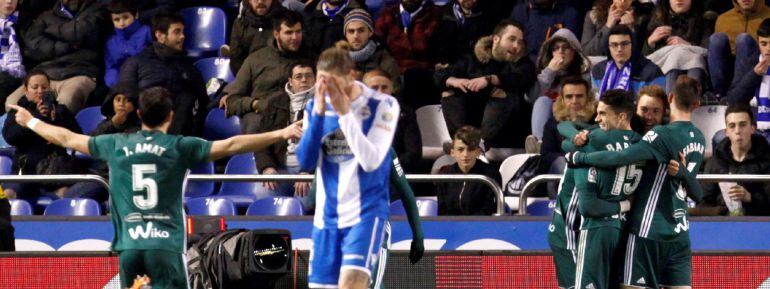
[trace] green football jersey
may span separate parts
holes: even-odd
[[[577,250],[577,231],[581,220],[577,210],[578,195],[575,191],[575,182],[573,177],[575,169],[567,167],[564,172],[558,188],[558,193],[555,208],[552,217],[552,221],[549,225],[548,242],[553,246],[570,250]]]
[[[642,179],[641,165],[630,164],[614,168],[586,167],[578,168],[575,174],[576,189],[578,193],[579,207],[582,218],[581,229],[588,229],[602,227],[611,227],[622,228],[624,216],[620,212],[620,202],[626,200],[626,196],[632,194]],[[616,130],[604,131],[596,128],[589,136],[589,143],[586,147],[586,152],[605,151],[621,151],[630,147],[633,141],[635,141],[640,137],[632,130]]]
[[[704,159],[705,141],[703,134],[690,122],[674,122],[664,126],[657,126],[647,132],[639,143],[648,151],[654,155],[655,160],[647,161],[645,165],[644,175],[636,193],[629,222],[631,231],[641,237],[661,241],[677,241],[683,238],[689,239],[689,223],[687,213],[686,191],[682,187],[681,179],[670,177],[667,172],[667,165],[670,160],[679,158],[679,152],[684,153],[686,160],[686,169],[692,173],[697,173]]]
[[[183,193],[188,169],[196,163],[207,161],[211,148],[211,142],[199,138],[168,135],[159,131],[149,131],[144,130],[131,134],[118,134],[102,135],[91,138],[88,144],[91,156],[104,161],[109,165],[110,197],[113,224],[115,233],[111,249],[118,251],[133,249],[160,249],[179,253],[183,253],[185,246],[185,226],[183,202]]]

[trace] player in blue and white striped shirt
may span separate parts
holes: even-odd
[[[318,75],[315,98],[307,105],[304,132],[297,151],[297,157],[303,169],[316,169],[317,186],[316,212],[314,220],[313,243],[310,260],[309,288],[348,288],[363,289],[369,286],[372,265],[376,264],[384,230],[384,224],[389,214],[389,182],[391,162],[386,161],[395,132],[399,113],[399,105],[393,97],[373,90],[353,78],[354,63],[345,50],[338,48],[329,48],[321,54],[317,67]]]

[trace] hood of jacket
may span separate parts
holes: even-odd
[[[770,161],[770,146],[766,140],[761,136],[757,134],[753,134],[751,137],[752,146],[745,159],[741,163],[753,163]],[[728,160],[730,165],[738,165],[739,163],[732,158],[731,143],[730,138],[726,138],[718,144],[715,153],[721,160]]]
[[[556,41],[566,41],[575,52],[575,60],[579,58],[582,63],[580,73],[584,73],[590,70],[591,66],[591,62],[583,52],[581,44],[577,37],[569,29],[563,28],[558,30],[552,35],[550,39],[543,43],[538,54],[537,63],[538,69],[541,70],[548,66],[552,58],[552,52],[551,54],[552,47]]]
[[[138,108],[138,103],[139,93],[136,85],[127,83],[116,83],[110,90],[102,105],[100,110],[103,116],[113,116],[115,113],[113,103],[114,98],[119,94],[123,94],[134,105],[135,109]]]

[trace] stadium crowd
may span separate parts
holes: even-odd
[[[641,134],[667,121],[669,93],[683,74],[697,80],[703,104],[728,105],[727,115],[717,115],[727,128],[714,138],[713,155],[704,172],[770,174],[770,70],[770,10],[764,0],[603,0],[589,1],[567,0],[229,0],[0,0],[0,98],[4,104],[18,104],[46,122],[91,135],[138,131],[141,125],[136,112],[139,92],[159,85],[173,94],[174,112],[170,133],[206,137],[222,132],[207,133],[232,123],[225,117],[238,117],[241,133],[266,132],[302,120],[305,105],[315,93],[315,59],[323,49],[334,46],[346,49],[357,65],[356,77],[374,89],[396,96],[402,109],[393,145],[407,173],[427,173],[433,160],[423,155],[418,108],[439,104],[452,141],[444,146],[446,164],[433,172],[444,174],[484,174],[506,187],[498,171],[501,161],[515,153],[539,153],[538,164],[530,168],[534,174],[563,172],[565,164],[557,125],[562,121],[593,123],[599,93],[622,88],[636,95],[637,115],[631,125]],[[14,113],[4,108],[3,138],[10,148],[1,152],[12,159],[12,175],[89,173],[108,176],[107,166],[53,145],[15,122]],[[439,214],[494,214],[495,193],[483,188],[459,183],[438,185],[416,191],[438,192]],[[754,184],[737,184],[722,194],[718,185],[704,186],[707,196],[697,211],[702,214],[728,214],[723,195],[742,202],[746,215],[770,215],[770,187]],[[41,200],[82,197],[105,203],[108,192],[95,184],[7,184],[2,196],[42,205]],[[295,152],[298,143],[286,140],[254,153],[257,174],[312,174],[300,169]],[[264,183],[264,196],[307,196],[308,183]],[[219,56],[216,64],[233,74],[232,80],[200,70],[200,62]],[[226,21],[226,36],[212,29],[206,37],[206,21]],[[201,48],[205,38],[226,38],[225,45]],[[224,11],[225,19],[195,19],[212,11]],[[105,118],[79,119],[92,106]],[[581,79],[593,86],[588,92],[575,85]],[[226,116],[218,119],[210,117],[219,110]]]

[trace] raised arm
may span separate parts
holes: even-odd
[[[640,142],[632,145],[627,149],[620,151],[605,151],[590,153],[575,152],[573,153],[567,153],[566,157],[569,164],[576,165],[584,165],[608,168],[631,164],[643,161],[656,159],[651,151]]]
[[[248,152],[252,152],[266,147],[282,139],[299,138],[302,133],[299,122],[296,122],[283,129],[257,134],[238,135],[227,139],[213,142],[209,156],[209,160],[214,160],[228,156]]]
[[[90,136],[75,133],[65,128],[60,127],[48,124],[33,117],[29,111],[19,106],[8,104],[10,109],[16,110],[15,117],[17,123],[22,126],[28,128],[46,140],[50,142],[63,147],[72,149],[85,154],[90,154],[88,144]]]

